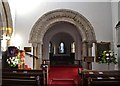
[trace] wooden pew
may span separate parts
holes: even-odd
[[[115,86],[113,85],[118,86],[120,86],[120,71],[102,71],[88,70],[81,70],[83,71],[79,72],[79,76],[83,79],[81,79],[81,84],[79,85],[84,86]]]
[[[47,86],[47,79],[45,78],[47,74],[48,73],[44,70],[23,70],[11,69],[13,70],[9,69],[3,69],[2,72],[2,86]]]
[[[113,85],[118,86],[120,86],[120,78],[111,79],[109,78],[104,78],[100,79],[96,78],[91,78],[90,82],[90,86],[115,86]]]

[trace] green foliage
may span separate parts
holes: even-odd
[[[112,63],[117,64],[116,58],[115,57],[114,52],[108,51],[103,51],[100,57],[98,59],[100,64],[101,63],[108,63],[106,64]]]
[[[19,58],[17,56],[15,57],[9,57],[7,60],[8,65],[11,67],[16,67],[17,66],[19,62]]]

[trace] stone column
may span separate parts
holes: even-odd
[[[92,46],[92,56],[95,56],[95,45],[97,44],[93,43]]]
[[[92,56],[92,45],[93,47],[92,43],[87,43],[88,47],[88,56]]]
[[[37,43],[33,43],[33,65],[33,69],[36,69],[36,58],[34,56],[37,56]]]
[[[84,57],[91,57],[92,55],[92,43],[88,42],[83,42],[83,56],[82,54],[83,58],[84,68],[89,68],[92,69],[92,64],[89,62],[84,62]],[[90,67],[88,67],[88,66],[89,66]]]
[[[83,42],[82,45],[83,47],[82,52],[82,56],[87,56],[87,42]]]
[[[36,52],[38,59],[36,61],[36,69],[40,69],[40,65],[42,64],[42,43],[38,43],[37,48],[37,54]]]
[[[87,42],[82,42],[82,64],[83,68],[87,68],[87,64],[88,63],[84,62],[84,57],[87,56]]]
[[[93,43],[90,43],[89,41],[88,46],[88,56],[92,57],[92,49]],[[92,69],[92,62],[88,62],[88,64],[87,65],[90,70]]]

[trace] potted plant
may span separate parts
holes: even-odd
[[[114,52],[113,53],[110,49],[109,51],[103,51],[100,56],[99,59],[99,63],[106,63],[108,65],[108,69],[109,71],[109,67],[110,63],[117,64],[116,58]]]

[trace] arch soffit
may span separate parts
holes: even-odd
[[[4,1],[0,2],[2,15],[1,16],[1,21],[5,23],[2,23],[0,27],[5,28],[11,28],[11,30],[8,34],[7,32],[7,35],[11,36],[13,32],[13,28],[12,15],[11,15],[9,3],[6,1],[7,2]],[[4,30],[2,34],[6,33],[7,31],[6,29],[5,32]]]
[[[80,33],[82,37],[82,41],[85,42],[89,42],[91,43],[96,42],[96,39],[93,27],[92,26],[88,20],[83,16],[77,12],[72,10],[64,9],[60,9],[52,11],[51,11],[45,14],[40,18],[38,20],[34,25],[31,31],[29,41],[31,43],[43,43],[43,39],[44,35],[49,28],[57,22],[63,21],[68,22],[76,26]]]

